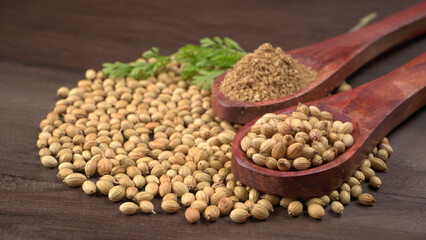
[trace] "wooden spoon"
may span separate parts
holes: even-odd
[[[426,52],[394,71],[373,81],[347,92],[340,93],[332,96],[307,103],[308,106],[313,105],[330,112],[336,120],[352,122],[354,127],[353,134],[354,144],[342,154],[338,156],[331,162],[311,169],[300,171],[285,171],[271,170],[257,165],[244,153],[240,147],[241,140],[248,132],[257,119],[252,121],[241,128],[234,138],[232,145],[233,154],[232,165],[232,171],[236,178],[245,184],[263,192],[294,198],[300,198],[324,195],[338,188],[357,168],[361,166],[362,162],[378,143],[395,127],[424,105],[426,101]],[[292,107],[275,112],[278,114],[291,112],[296,107]]]
[[[224,74],[217,78],[213,84],[212,89],[213,98],[212,99],[213,105],[212,105],[215,115],[230,122],[239,123],[245,123],[268,112],[272,112],[277,110],[295,105],[299,102],[304,102],[314,100],[325,96],[329,93],[355,71],[372,59],[387,50],[426,31],[426,0],[405,10],[366,27],[357,31],[347,33],[313,45],[289,51],[293,58],[319,72],[317,78],[302,90],[293,94],[273,100],[251,103],[231,100],[225,97],[220,90],[220,85],[226,75]]]

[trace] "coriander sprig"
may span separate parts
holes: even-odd
[[[222,74],[225,70],[230,68],[247,53],[242,49],[236,41],[226,37],[222,39],[220,37],[204,38],[200,40],[200,45],[196,45],[188,44],[178,49],[176,53],[166,56],[160,55],[159,48],[155,47],[143,53],[142,57],[146,59],[156,59],[156,61],[144,62],[140,61],[136,61],[132,63],[125,63],[119,62],[103,64],[103,72],[108,76],[114,78],[123,78],[128,76],[136,80],[145,79],[150,76],[154,76],[157,72],[157,70],[171,62],[172,59],[176,59],[179,63],[183,64],[182,75],[183,79],[192,79],[192,83],[203,86],[203,88],[209,89],[215,78]]]

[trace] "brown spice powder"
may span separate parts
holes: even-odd
[[[265,43],[253,52],[241,58],[232,69],[227,72],[225,77],[220,86],[220,90],[224,95],[232,100],[250,102],[255,102],[267,100],[272,100],[298,91],[304,88],[317,77],[317,72],[308,67],[299,63],[279,47],[275,48],[270,43]]]

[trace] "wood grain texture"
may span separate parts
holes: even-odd
[[[358,31],[345,33],[327,40],[307,46],[292,50],[286,52],[303,64],[310,67],[318,72],[316,79],[300,91],[276,99],[257,102],[247,102],[235,101],[228,98],[220,91],[220,86],[225,77],[226,73],[219,76],[212,86],[213,102],[212,104],[214,113],[221,118],[231,122],[246,123],[266,113],[293,106],[300,102],[305,102],[314,100],[325,96],[328,94],[349,76],[363,65],[378,55],[395,46],[401,43],[426,32],[426,0],[410,7],[374,23]]]
[[[360,167],[363,159],[366,159],[375,146],[395,127],[426,104],[426,52],[393,71],[373,81],[367,83],[351,91],[341,93],[306,103],[309,106],[313,105],[331,113],[335,119],[344,122],[352,122],[354,129],[352,133],[354,144],[331,162],[317,167],[302,171],[284,171],[273,170],[256,165],[245,153],[240,147],[241,141],[247,134],[258,119],[254,119],[241,128],[234,138],[232,146],[233,150],[232,169],[235,176],[243,183],[264,192],[294,198],[319,197],[336,189]],[[276,114],[288,114],[295,110],[295,106],[277,111]]]
[[[110,1],[104,0],[82,1],[47,1],[0,0],[0,198],[0,239],[227,239],[426,239],[426,193],[426,166],[423,144],[426,140],[426,110],[422,109],[394,130],[389,137],[395,152],[389,160],[389,171],[379,175],[384,184],[378,192],[366,188],[378,199],[373,207],[362,207],[352,201],[340,218],[327,213],[323,220],[315,221],[306,216],[290,218],[284,209],[278,208],[267,221],[261,222],[251,220],[244,224],[233,224],[226,216],[215,223],[200,222],[194,225],[186,224],[182,211],[174,215],[160,213],[155,216],[148,215],[124,216],[118,211],[118,204],[110,203],[106,197],[87,196],[80,190],[67,187],[55,179],[56,171],[44,168],[39,162],[36,145],[39,123],[54,106],[56,89],[64,85],[72,88],[83,77],[85,68],[99,68],[104,61],[129,61],[138,57],[143,50],[158,45],[163,53],[171,53],[184,43],[195,43],[204,36],[228,36],[238,41],[246,50],[251,51],[265,41],[289,49],[308,45],[344,33],[362,17],[373,11],[377,11],[380,17],[390,15],[419,1],[413,0],[361,1],[270,1],[263,3],[253,0],[238,2],[221,0],[205,2],[193,1]],[[379,57],[359,70],[348,81],[356,87],[382,75],[407,62],[426,50],[426,37],[420,37]],[[154,204],[159,210],[159,200]]]

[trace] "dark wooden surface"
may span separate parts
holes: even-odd
[[[316,79],[301,90],[292,94],[275,99],[257,102],[247,102],[235,101],[228,98],[220,91],[220,86],[225,77],[226,73],[219,76],[212,86],[212,105],[214,113],[219,117],[230,122],[242,123],[246,123],[257,117],[261,116],[266,113],[293,106],[300,102],[305,102],[314,100],[326,96],[331,92],[350,75],[372,59],[389,49],[426,32],[426,0],[389,16],[357,31],[345,33],[317,43],[295,49],[292,49],[287,52],[301,63],[312,68],[318,72]]]
[[[279,171],[260,166],[254,163],[241,148],[241,142],[259,118],[254,119],[239,130],[234,139],[232,146],[233,150],[232,169],[235,176],[245,184],[261,191],[273,194],[295,198],[304,198],[321,196],[327,194],[341,186],[344,180],[348,179],[361,165],[363,161],[374,148],[387,134],[426,103],[426,54],[425,52],[408,63],[377,79],[362,85],[350,91],[344,92],[306,103],[308,106],[312,105],[318,107],[322,110],[330,112],[334,118],[344,122],[353,122],[352,134],[354,141],[352,146],[329,163],[302,171]],[[279,110],[275,114],[288,114],[295,110],[295,106]],[[380,108],[377,107],[380,102]],[[387,92],[383,91],[384,87]]]
[[[192,226],[184,221],[183,212],[173,215],[160,213],[155,216],[123,216],[118,210],[118,204],[111,203],[105,197],[87,196],[79,190],[66,187],[55,178],[56,171],[44,168],[39,161],[35,144],[38,132],[38,124],[54,106],[56,89],[63,85],[72,87],[81,79],[86,68],[99,68],[102,62],[118,60],[129,61],[139,56],[143,49],[157,46],[165,53],[171,53],[184,43],[195,43],[203,36],[228,36],[238,41],[247,50],[252,50],[262,43],[267,42],[291,49],[314,43],[345,32],[357,22],[358,18],[376,10],[381,18],[407,7],[418,0],[360,1],[247,1],[241,2],[221,0],[217,1],[114,1],[108,0],[78,1],[42,1],[0,0],[0,239],[127,239],[274,239],[289,238],[334,239],[426,239],[426,164],[424,160],[426,137],[426,112],[423,108],[389,134],[395,153],[390,157],[388,173],[379,174],[384,183],[381,189],[374,195],[378,200],[373,207],[361,207],[355,202],[350,203],[342,217],[328,215],[319,222],[302,215],[292,220],[283,209],[278,208],[267,221],[259,222],[251,220],[244,224],[233,224],[226,216],[215,223],[200,222]],[[349,83],[357,86],[376,78],[407,62],[426,50],[426,39],[423,35],[377,58],[349,78]]]

